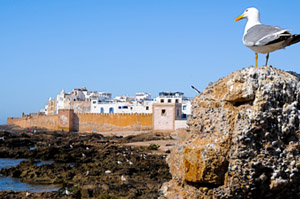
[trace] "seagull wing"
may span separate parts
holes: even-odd
[[[275,26],[264,25],[260,24],[261,25],[256,25],[250,28],[246,33],[243,38],[243,41],[245,45],[249,47],[258,46],[264,46],[287,40],[289,38],[293,35],[290,33],[285,29]]]

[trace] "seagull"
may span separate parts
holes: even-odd
[[[126,182],[126,179],[122,174],[121,179],[122,182]]]
[[[256,68],[257,66],[258,53],[267,54],[266,59],[266,66],[269,58],[269,53],[277,50],[285,48],[285,47],[296,43],[300,41],[300,34],[291,34],[288,30],[275,26],[265,25],[261,24],[260,19],[260,14],[257,8],[247,8],[243,14],[235,19],[236,22],[242,19],[248,19],[247,23],[244,30],[243,41],[244,45],[255,51]]]
[[[30,196],[30,193],[28,192],[26,192],[26,197]]]
[[[64,191],[65,195],[70,195],[71,193],[66,187],[65,189],[65,193]]]

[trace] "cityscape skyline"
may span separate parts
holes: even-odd
[[[0,67],[1,71],[0,86],[2,93],[0,100],[0,124],[5,124],[7,117],[19,117],[23,113],[38,112],[47,102],[49,97],[53,97],[63,89],[67,91],[85,86],[90,90],[108,92],[116,96],[127,94],[132,96],[139,92],[148,92],[155,96],[162,91],[179,91],[190,97],[196,96],[197,92],[191,88],[192,85],[201,91],[209,84],[235,71],[255,64],[254,52],[243,45],[242,38],[246,21],[234,22],[235,18],[243,13],[246,8],[255,7],[260,10],[262,23],[289,29],[293,34],[300,34],[300,28],[298,12],[298,6],[300,2],[289,0],[279,4],[256,0],[246,0],[210,1],[202,2],[194,0],[182,1],[175,0],[158,1],[160,0],[146,1],[131,0],[127,1],[116,0],[102,1],[93,0],[81,1],[64,0],[42,1],[31,0],[23,1],[19,0],[15,1],[3,0],[0,4],[0,24],[2,28],[0,40]],[[299,61],[300,43],[270,54],[269,64],[286,71],[299,72]],[[262,66],[265,62],[265,55],[259,54],[258,65]]]

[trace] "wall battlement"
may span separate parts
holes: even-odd
[[[121,113],[111,113],[113,114],[105,113],[74,113],[74,109],[60,109],[57,115],[32,115],[28,116],[22,115],[22,118],[7,118],[7,125],[14,125],[19,126],[25,128],[29,128],[33,127],[44,128],[52,130],[78,131],[83,132],[92,132],[96,131],[99,132],[104,131],[139,130],[152,130],[152,114],[141,114],[135,113],[131,114]]]

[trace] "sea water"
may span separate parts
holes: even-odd
[[[62,188],[57,185],[45,185],[29,184],[22,182],[21,182],[19,178],[14,178],[5,176],[1,176],[1,173],[0,175],[0,191],[8,190],[19,191],[39,192],[41,192],[48,191],[46,192],[56,191]],[[0,170],[3,168],[7,168],[18,165],[21,161],[25,160],[27,159],[14,159],[0,158]],[[43,164],[43,162],[40,163]]]

